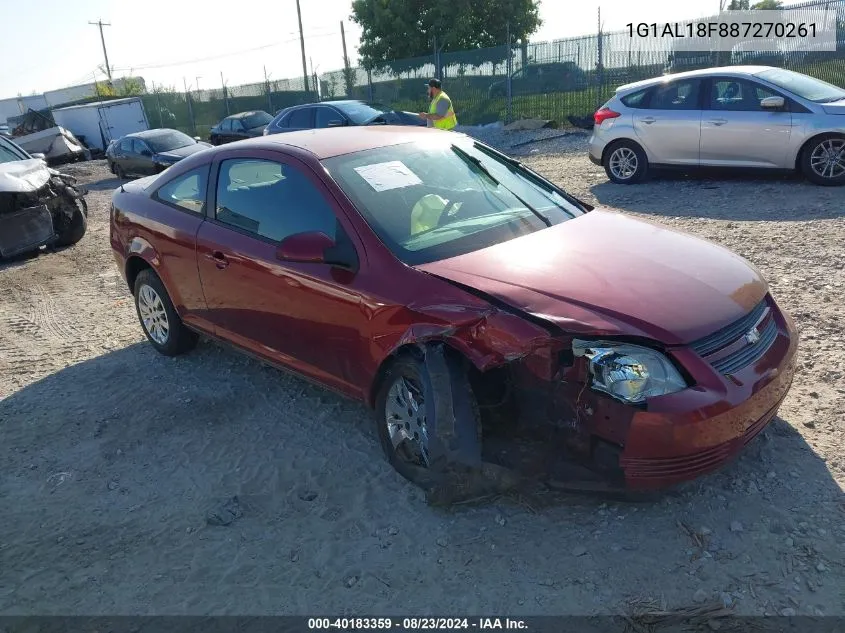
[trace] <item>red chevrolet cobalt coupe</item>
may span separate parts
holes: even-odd
[[[172,356],[190,350],[202,333],[374,407],[380,441],[392,466],[417,484],[449,464],[517,463],[502,438],[530,438],[549,455],[526,461],[552,478],[578,471],[585,484],[632,490],[662,488],[712,471],[732,458],[773,418],[793,379],[797,340],[792,320],[777,307],[758,271],[744,259],[715,244],[618,213],[586,205],[516,161],[464,135],[423,128],[381,126],[296,132],[243,141],[190,156],[159,175],[123,185],[113,196],[110,238],[116,262],[134,296],[141,325],[152,346]]]

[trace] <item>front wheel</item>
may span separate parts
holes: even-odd
[[[643,149],[634,141],[622,140],[612,143],[606,151],[603,163],[608,177],[612,182],[620,184],[632,184],[643,181],[648,171],[648,159]]]
[[[137,313],[145,334],[155,349],[166,356],[175,356],[188,351],[196,345],[198,338],[197,334],[187,328],[178,315],[169,296],[160,279],[153,270],[147,269],[140,272],[135,280],[134,293]]]
[[[816,184],[826,186],[837,186],[845,184],[845,136],[831,134],[819,137],[810,143],[803,152],[801,163],[802,171],[808,180]]]
[[[419,355],[409,353],[396,358],[386,372],[376,400],[376,417],[379,439],[388,461],[402,476],[419,486],[429,489],[441,483],[443,475],[460,462],[479,465],[481,453],[481,422],[477,403],[463,367],[453,355],[446,355],[442,348],[425,350],[434,357],[429,362]]]

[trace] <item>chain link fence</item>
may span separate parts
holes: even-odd
[[[425,82],[431,77],[440,77],[455,106],[460,124],[480,124],[524,118],[552,119],[565,126],[570,117],[587,118],[623,84],[671,73],[722,65],[757,64],[789,68],[840,86],[845,86],[845,0],[816,0],[786,7],[792,21],[816,20],[823,10],[836,12],[836,51],[793,50],[781,43],[770,54],[740,50],[701,52],[672,49],[653,39],[636,40],[626,31],[605,32],[545,42],[434,54],[393,61],[376,69],[348,68],[309,77],[307,87],[303,78],[270,81],[228,88],[181,93],[154,90],[143,97],[150,124],[176,128],[205,138],[213,125],[229,114],[251,110],[264,110],[272,114],[287,106],[323,100],[353,98],[379,103],[398,110],[421,111],[428,109]],[[693,21],[715,21],[718,16]]]

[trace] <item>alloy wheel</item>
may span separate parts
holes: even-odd
[[[153,340],[160,345],[165,345],[168,340],[170,332],[170,326],[164,304],[158,293],[151,287],[145,284],[140,289],[138,296],[138,307],[142,322],[146,331]]]
[[[639,165],[636,153],[630,147],[620,147],[613,151],[609,159],[609,168],[612,174],[617,178],[621,180],[627,180],[633,177],[636,173]]]
[[[428,434],[427,433],[424,396],[420,387],[415,381],[400,375],[389,388],[385,405],[385,422],[394,449],[398,455],[407,461],[422,466],[429,466]]]
[[[810,168],[819,176],[826,179],[832,179],[840,177],[845,173],[845,139],[830,138],[823,141],[816,146],[810,156]]]

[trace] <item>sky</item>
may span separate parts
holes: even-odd
[[[178,88],[201,89],[263,81],[265,69],[269,80],[302,76],[302,67],[295,0],[252,0],[245,5],[204,0],[38,0],[0,0],[0,13],[5,19],[0,45],[0,99],[40,92],[103,79],[104,59],[98,28],[87,22],[101,20],[112,24],[103,28],[112,76],[141,75],[147,82]],[[599,6],[605,30],[623,29],[630,22],[668,22],[711,15],[718,11],[718,0],[541,0],[540,9],[543,25],[530,41],[540,41],[595,33]],[[344,22],[348,55],[355,64],[360,29],[350,18],[352,0],[300,0],[308,68],[318,73],[343,68],[343,52],[339,23]]]

